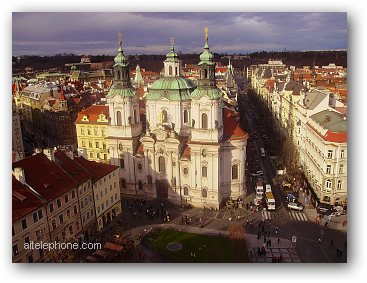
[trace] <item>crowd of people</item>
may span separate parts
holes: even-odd
[[[147,218],[151,220],[158,218],[160,218],[162,222],[169,222],[170,220],[170,214],[166,208],[163,202],[161,202],[159,207],[153,207],[153,204],[147,205],[146,200],[142,199],[126,199],[126,204],[129,208],[129,211],[133,218],[137,217],[141,217],[144,211],[144,213]]]

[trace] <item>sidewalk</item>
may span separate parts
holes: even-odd
[[[347,232],[347,224],[343,225],[343,224],[347,219],[347,215],[342,215],[333,217],[329,220],[327,216],[324,216],[321,220],[319,224],[316,221],[317,218],[319,214],[318,213],[311,203],[309,203],[305,205],[304,212],[308,219],[310,221],[317,225],[324,227],[327,229],[332,229],[344,232]],[[303,193],[300,193],[300,202],[304,205],[302,201],[304,199],[303,197]],[[327,227],[324,226],[327,221],[328,223]]]

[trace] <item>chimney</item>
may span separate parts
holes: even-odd
[[[23,184],[25,183],[25,176],[24,169],[20,167],[16,167],[15,169],[14,167],[14,172],[13,174],[16,179]]]
[[[55,150],[51,148],[46,148],[48,149],[44,149],[43,152],[48,158],[49,160],[54,161],[55,161],[55,159],[54,154]]]
[[[65,152],[65,153],[69,158],[73,160],[74,158],[74,154],[72,150],[68,148],[67,148]]]

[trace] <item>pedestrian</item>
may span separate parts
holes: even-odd
[[[320,236],[318,239],[319,244],[320,242],[320,245],[322,240]]]
[[[269,243],[269,247],[271,247],[271,239],[268,240]]]
[[[277,241],[279,246],[280,242],[280,238],[278,236],[278,240]]]

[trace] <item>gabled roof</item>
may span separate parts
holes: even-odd
[[[34,190],[48,201],[55,199],[60,196],[72,189],[76,187],[76,182],[66,173],[58,166],[54,162],[50,161],[46,155],[42,153],[37,154],[32,156],[21,160],[12,164],[12,168],[21,167],[24,171],[25,175],[26,183],[30,185]]]
[[[322,92],[315,89],[314,89],[310,92],[306,93],[304,100],[304,106],[308,109],[312,110],[316,108],[321,102],[321,101],[325,99],[326,96],[328,96],[328,93]]]
[[[28,188],[19,181],[12,175],[12,221],[13,223],[19,220],[28,214],[40,208],[44,205],[44,202],[39,198]]]
[[[234,118],[235,114],[234,111],[230,110],[231,109],[224,108],[223,111],[223,127],[224,125],[223,134],[223,139],[226,140],[244,140],[248,138],[248,134],[241,128]]]
[[[109,107],[104,105],[92,105],[92,106],[79,113],[75,123],[93,123],[97,123],[97,121],[100,117],[99,116],[100,114],[104,114],[108,120],[109,116]],[[84,122],[83,119],[83,118],[86,114],[87,115],[89,122]]]
[[[118,166],[111,165],[103,163],[99,163],[94,161],[90,161],[81,156],[82,157],[76,157],[73,159],[81,165],[81,166],[92,174],[92,179],[93,183],[97,182],[97,181],[106,176],[115,170],[119,168]]]
[[[73,178],[79,184],[81,184],[92,178],[92,177],[91,173],[87,171],[77,162],[68,157],[64,152],[60,151],[56,151],[54,155],[55,155],[55,159],[57,164]]]

